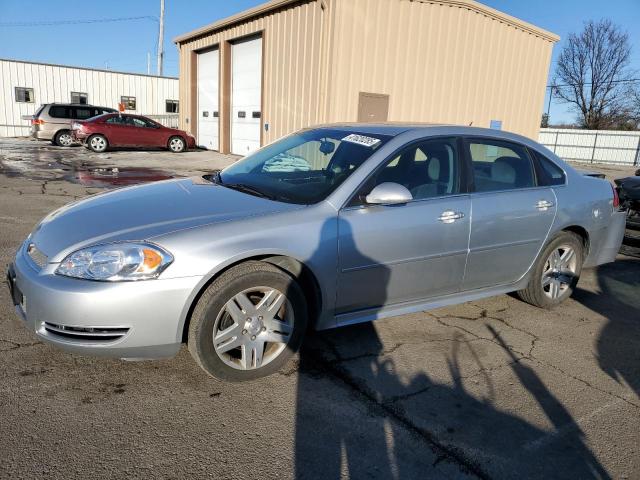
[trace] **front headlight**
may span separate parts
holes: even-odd
[[[94,246],[79,250],[66,257],[60,264],[56,270],[56,274],[77,278],[104,281],[131,281],[155,278],[173,261],[173,257],[166,251],[155,245],[147,243],[137,243],[122,242]]]

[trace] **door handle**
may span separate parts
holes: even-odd
[[[455,222],[456,220],[464,218],[465,214],[461,212],[457,212],[450,210],[445,210],[438,218],[438,220],[442,222],[447,224]]]
[[[535,206],[538,210],[545,211],[554,206],[553,202],[552,202],[545,200],[541,200],[537,202]]]

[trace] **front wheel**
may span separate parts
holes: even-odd
[[[542,251],[533,270],[532,275],[526,288],[517,292],[519,297],[526,302],[542,308],[552,308],[570,297],[578,282],[583,262],[584,249],[582,239],[574,233],[568,232],[562,232],[546,245]]]
[[[223,274],[208,287],[199,300],[193,312],[188,334],[188,348],[196,361],[209,375],[225,380],[237,382],[256,379],[277,372],[300,346],[306,329],[307,321],[307,308],[304,295],[296,280],[287,273],[272,265],[257,261],[251,261],[232,268]]]
[[[93,151],[97,153],[101,153],[107,150],[108,145],[108,141],[103,135],[97,134],[90,137],[87,142],[87,146]]]
[[[180,137],[174,136],[169,139],[168,146],[170,150],[171,151],[175,153],[181,153],[181,152],[185,151],[186,147],[185,140]]]

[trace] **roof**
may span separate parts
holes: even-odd
[[[341,123],[325,124],[307,128],[309,129],[318,128],[333,128],[356,132],[364,134],[397,136],[406,132],[421,132],[428,136],[435,135],[445,135],[489,137],[500,138],[507,140],[514,140],[529,144],[533,141],[529,138],[509,131],[463,125],[408,122],[363,123],[352,122],[339,122]]]
[[[114,70],[101,69],[97,68],[87,67],[74,66],[63,64],[58,64],[38,62],[22,60],[4,58],[0,58],[0,61],[28,64],[35,65],[39,65],[73,69],[80,70],[84,70],[119,74],[149,77],[164,79],[178,80],[178,77],[174,77],[162,76],[147,74],[131,72],[126,72]]]
[[[272,0],[229,17],[220,20],[189,32],[178,36],[173,39],[174,43],[180,43],[213,31],[221,29],[234,24],[260,16],[264,14],[294,3],[300,3],[302,0]]]
[[[414,1],[425,3],[434,3],[465,8],[476,12],[538,36],[552,42],[558,42],[560,37],[555,34],[530,23],[524,21],[480,3],[473,0],[416,0]],[[223,29],[232,25],[243,22],[295,3],[299,3],[305,0],[272,0],[255,7],[241,12],[237,14],[217,21],[186,33],[178,36],[173,39],[174,43],[179,44],[208,33]]]

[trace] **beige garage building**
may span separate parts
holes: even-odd
[[[459,124],[499,128],[537,138],[552,50],[559,37],[549,32],[471,0],[275,0],[175,38],[180,54],[180,127],[192,132],[203,147],[243,155],[292,131],[314,124],[347,121],[403,121]]]

